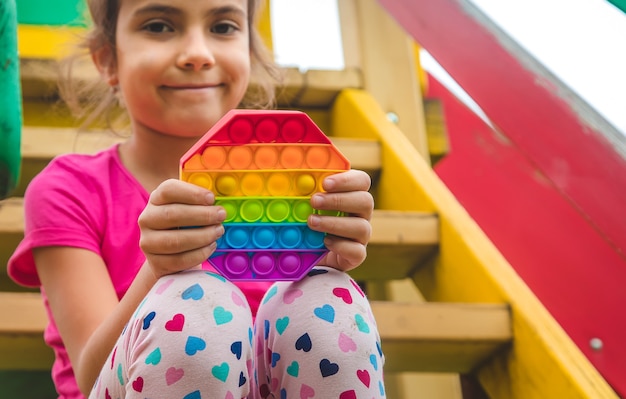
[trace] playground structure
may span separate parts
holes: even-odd
[[[579,109],[532,84],[536,72],[520,67],[520,52],[514,54],[498,45],[497,36],[466,1],[339,0],[346,62],[345,71],[286,70],[287,80],[278,97],[280,107],[305,111],[347,157],[354,168],[366,170],[373,177],[376,208],[368,260],[353,275],[366,283],[378,321],[386,354],[390,398],[410,398],[419,386],[399,372],[444,372],[463,375],[464,381],[493,398],[615,398],[626,393],[619,376],[626,370],[624,349],[619,350],[617,333],[625,323],[618,308],[624,301],[619,291],[626,222],[612,215],[624,206],[625,162],[586,121],[595,116],[587,109],[580,119]],[[4,264],[22,236],[21,196],[29,180],[55,155],[70,151],[93,152],[121,139],[100,131],[78,133],[70,117],[51,108],[55,94],[53,69],[62,47],[80,27],[68,27],[77,3],[68,2],[69,18],[56,15],[49,25],[20,23],[18,31],[23,107],[21,180],[0,208],[0,257]],[[0,278],[0,365],[6,379],[38,369],[45,375],[52,358],[41,337],[45,319],[38,294],[15,287],[3,273]],[[514,146],[477,148],[460,135],[469,124],[491,141],[494,133],[474,118],[438,82],[426,80],[417,60],[415,39],[435,56],[477,101]],[[573,176],[591,176],[599,200],[589,193],[589,186],[572,183],[560,186],[547,161],[556,155],[566,160]],[[513,208],[519,209],[550,197],[552,214],[523,213],[524,223],[515,225],[513,232],[496,223]],[[509,173],[530,158],[546,178],[543,191],[537,190],[537,183]],[[541,258],[534,252],[520,256],[540,225],[562,239],[556,243],[542,235]],[[555,133],[563,129],[573,133],[570,140],[587,149],[585,158],[577,155],[581,148],[565,146]],[[442,118],[449,132],[453,151],[446,155],[442,139]],[[505,71],[530,79],[511,89]],[[602,351],[588,347],[589,339],[598,335],[606,345]],[[468,178],[468,161],[480,166],[482,175]],[[491,56],[489,65],[476,56],[481,48]],[[263,22],[266,38],[271,42],[268,15]],[[599,272],[591,278],[583,269],[590,264]],[[564,257],[567,239],[575,239],[568,256]],[[398,115],[397,125],[387,119],[388,111]],[[538,131],[524,141],[519,131]],[[84,78],[93,78],[93,70],[85,69]],[[507,155],[498,165],[494,154]],[[532,265],[540,264],[539,275]]]

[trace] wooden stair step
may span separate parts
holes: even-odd
[[[426,259],[436,252],[439,236],[438,218],[433,214],[418,212],[374,210],[372,221],[373,232],[368,247],[368,257],[362,266],[356,269],[352,274],[357,280],[379,280],[400,279],[408,276]],[[23,216],[23,198],[13,197],[0,202],[0,263],[6,265],[8,259],[23,236],[24,221]],[[6,266],[1,272],[6,275]]]
[[[362,281],[402,279],[410,276],[427,261],[438,252],[439,238],[439,219],[435,214],[415,211],[399,211],[375,209],[371,222],[372,228],[372,234],[367,249],[367,258],[361,266],[350,272],[352,277]]]
[[[280,107],[326,107],[330,106],[339,92],[346,88],[363,88],[362,75],[357,68],[347,68],[343,70],[310,70],[302,71],[296,68],[288,68],[284,67],[279,69],[282,76],[282,81],[277,88],[277,102]],[[20,65],[22,95],[25,100],[34,99],[56,99],[58,92],[56,84],[58,77],[59,66],[58,61],[50,59],[43,59],[21,58]],[[82,82],[87,82],[99,78],[98,74],[92,64],[83,62],[75,65],[73,70],[75,79]],[[253,81],[251,86],[253,90],[255,85]]]
[[[511,341],[511,325],[509,311],[505,305],[485,304],[422,303],[412,304],[373,301],[372,307],[378,326],[386,359],[385,371],[456,372],[468,372]],[[14,293],[0,292],[0,340],[0,369],[48,369],[52,362],[52,351],[44,344],[42,334],[48,320],[39,293]]]
[[[512,328],[510,314],[507,305],[496,304],[416,303],[374,302],[372,308],[379,330],[386,359],[385,370],[389,372],[400,371],[468,373],[510,343],[512,339]]]
[[[10,198],[0,201],[0,291],[15,290],[23,290],[17,285],[7,276],[6,267],[9,258],[23,237],[24,222],[23,219],[23,202],[22,198]]]
[[[54,356],[51,349],[45,345],[43,338],[43,331],[47,323],[47,317],[43,305],[40,293],[20,293],[0,292],[0,332],[0,370],[50,370]]]
[[[13,195],[22,195],[27,185],[33,177],[43,169],[53,157],[68,153],[81,153],[88,154],[97,152],[125,139],[108,131],[85,131],[81,132],[74,128],[28,127],[22,127],[22,161],[21,182]],[[351,162],[353,168],[363,170],[375,179],[380,170],[381,152],[380,145],[377,141],[339,138],[330,138],[337,147]]]

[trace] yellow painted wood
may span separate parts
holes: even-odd
[[[257,26],[260,34],[267,48],[271,51],[273,51],[273,38],[271,24],[271,0],[266,0],[263,5],[259,18],[257,22]]]
[[[433,165],[444,157],[450,151],[450,146],[445,119],[444,111],[442,102],[437,99],[424,99],[424,108],[429,151],[431,162]]]
[[[86,28],[82,27],[69,26],[33,25],[20,24],[18,27],[18,50],[21,58],[50,59],[60,59],[72,52],[75,45],[81,40],[81,36],[86,32]],[[267,0],[261,11],[257,22],[259,31],[265,44],[271,51],[273,42],[272,37],[270,11],[270,0]]]
[[[420,86],[420,91],[423,98],[428,91],[428,77],[426,72],[422,66],[420,59],[421,59],[420,55],[421,47],[418,43],[414,43],[413,48],[414,58],[416,61],[416,71],[418,79]]]
[[[74,45],[80,40],[80,36],[85,30],[84,28],[60,26],[30,25],[20,25],[18,27],[18,51],[21,58],[48,59],[59,59],[67,55],[71,52]]]
[[[408,209],[435,212],[440,218],[440,236],[439,255],[415,274],[414,280],[427,300],[471,303],[476,302],[507,303],[512,311],[513,343],[510,349],[492,358],[476,371],[480,381],[491,397],[514,399],[553,398],[618,398],[614,392],[493,245],[397,127],[386,120],[384,112],[370,94],[357,90],[346,90],[339,95],[332,110],[332,128],[335,135],[342,137],[363,137],[381,140],[383,165],[376,198],[377,204],[385,209]]]

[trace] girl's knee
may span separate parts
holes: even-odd
[[[162,382],[175,383],[180,379],[182,384],[209,384],[214,390],[218,384],[239,387],[239,383],[248,379],[247,363],[252,359],[251,339],[252,331],[252,316],[244,295],[238,288],[218,275],[201,271],[192,271],[164,277],[160,279],[137,310],[124,334],[122,351],[126,359],[120,359],[125,365],[129,379],[134,376],[141,376],[145,384]]]
[[[278,378],[281,386],[290,391],[297,390],[304,383],[312,387],[320,387],[319,394],[336,397],[343,392],[342,387],[361,387],[355,391],[367,396],[377,392],[373,384],[382,384],[382,368],[384,361],[378,332],[368,301],[360,287],[346,274],[332,269],[317,268],[301,281],[289,283],[277,283],[267,292],[257,316],[255,342],[261,349],[257,349],[256,368],[259,375],[259,389],[269,389],[268,381]],[[370,387],[368,377],[373,381]]]

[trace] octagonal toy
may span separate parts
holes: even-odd
[[[310,198],[314,193],[323,191],[322,182],[325,177],[350,169],[350,163],[305,113],[296,111],[231,110],[180,159],[180,179],[206,188],[214,192],[217,204],[225,208],[227,215],[224,223],[225,233],[218,241],[217,250],[208,260],[217,271],[230,280],[300,280],[328,251],[323,244],[324,234],[310,229],[306,223],[309,214],[321,213],[310,206]],[[339,216],[340,212],[322,212]]]

